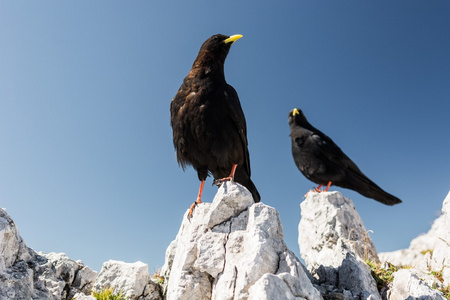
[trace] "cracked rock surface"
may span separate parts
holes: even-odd
[[[375,282],[365,260],[379,261],[375,247],[351,199],[344,197],[341,193],[337,192],[310,192],[307,197],[301,204],[301,219],[299,225],[299,241],[300,251],[308,269],[315,279],[315,283],[322,286],[334,286],[337,292],[342,295],[344,299],[381,299]]]
[[[204,203],[196,206],[193,217],[189,222],[186,212],[178,234],[167,250],[165,264],[162,269],[162,274],[166,279],[165,291],[166,299],[203,299],[277,299],[272,296],[276,295],[282,299],[322,299],[320,293],[314,288],[297,257],[288,249],[283,239],[283,231],[278,212],[273,208],[261,203],[254,204],[250,193],[241,185],[231,182],[225,182],[219,189],[212,204]]]
[[[56,300],[70,298],[77,293],[86,293],[92,288],[92,284],[96,276],[96,272],[92,271],[89,267],[84,266],[82,262],[72,260],[62,253],[38,253],[28,247],[19,234],[19,232],[14,222],[4,209],[0,208],[0,300],[17,299],[39,299]]]
[[[394,279],[392,290],[392,295],[396,295],[395,300],[410,297],[417,297],[418,294],[430,296],[426,299],[444,299],[442,295],[435,292],[426,294],[427,288],[423,285],[444,289],[450,285],[450,191],[443,202],[441,214],[434,222],[428,232],[419,236],[412,240],[408,249],[403,249],[391,252],[379,253],[380,260],[384,262],[389,262],[397,266],[407,266],[408,270],[400,270]]]
[[[150,280],[147,265],[139,262],[133,264],[111,261],[105,262],[99,275],[80,261],[71,260],[65,253],[48,253],[36,252],[27,246],[21,237],[14,222],[4,209],[0,208],[0,300],[51,300],[70,299],[87,300],[96,299],[89,295],[94,287],[101,289],[106,286],[125,292],[129,300],[157,300],[162,299],[159,285]]]

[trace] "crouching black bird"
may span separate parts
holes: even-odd
[[[317,192],[323,185],[327,185],[325,191],[328,191],[331,184],[345,188],[351,189],[365,196],[376,200],[387,205],[394,205],[402,202],[401,200],[383,190],[362,173],[356,165],[330,138],[310,124],[300,109],[293,109],[288,115],[291,132],[290,136],[292,141],[292,152],[295,163],[305,177],[320,185],[316,190]]]
[[[209,38],[203,43],[190,71],[170,104],[171,124],[173,131],[173,140],[178,162],[184,170],[187,165],[192,165],[196,172],[201,183],[197,199],[190,208],[189,217],[192,216],[192,212],[196,203],[201,203],[201,196],[205,180],[211,173],[217,185],[223,180],[234,180],[247,188],[251,193],[255,202],[260,202],[260,196],[254,184],[251,180],[250,161],[248,149],[246,122],[237,93],[233,87],[227,84],[224,73],[224,63],[231,45],[243,35],[227,36],[218,34]]]

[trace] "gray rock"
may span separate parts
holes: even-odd
[[[388,293],[388,299],[391,300],[417,299],[430,300],[445,300],[441,292],[436,290],[432,289],[409,270],[405,269],[402,269],[394,273],[394,279],[392,287]]]
[[[86,295],[82,293],[78,293],[74,295],[73,300],[96,300],[96,298],[94,296],[90,295]]]
[[[391,252],[379,253],[381,261],[388,261],[397,266],[407,266],[412,267],[411,271],[425,280],[429,286],[448,286],[450,283],[450,191],[442,204],[442,214],[436,219],[427,233],[423,234],[412,240],[408,249],[404,249]],[[443,282],[437,281],[435,277],[429,274],[433,271],[442,273]]]
[[[26,261],[30,260],[35,253],[32,249],[28,248],[27,246],[20,236],[17,228],[13,220],[7,213],[5,209],[1,208],[0,209],[0,273],[11,267],[18,261]]]
[[[28,247],[20,236],[15,224],[5,210],[0,208],[0,250],[2,254],[0,261],[0,300],[15,299],[45,299],[56,300],[70,298],[77,293],[83,292],[88,293],[90,286],[97,274],[89,268],[84,266],[81,262],[76,262],[70,259],[64,254],[51,253],[49,254],[37,253]]]
[[[443,282],[444,286],[450,285],[450,191],[443,203],[442,212],[442,216],[440,217],[444,219],[443,225],[437,233],[438,238],[431,258],[431,270],[437,271],[441,270],[443,274]]]
[[[167,299],[188,300],[203,299],[275,299],[270,295],[289,295],[287,299],[321,299],[320,293],[314,288],[299,261],[284,243],[282,226],[277,211],[271,207],[259,203],[248,206],[253,203],[251,194],[241,185],[231,182],[226,182],[220,188],[212,204],[206,203],[198,205],[195,209],[193,217],[189,222],[185,216],[175,241],[171,243],[166,253],[166,261],[161,273],[166,277],[165,291]]]
[[[138,298],[144,295],[144,292],[150,280],[150,277],[148,269],[148,265],[141,262],[127,263],[119,261],[109,260],[103,264],[102,268],[95,282],[94,286],[95,290],[100,291],[105,287],[114,288],[114,290],[124,292],[127,297],[133,300]]]
[[[307,197],[301,204],[301,219],[299,225],[299,241],[300,251],[308,269],[316,280],[317,284],[333,285],[338,289],[332,293],[340,294],[345,299],[359,298],[364,299],[381,299],[374,280],[368,267],[364,260],[379,261],[374,245],[360,217],[356,211],[352,201],[338,192],[324,192],[320,193],[310,192]]]
[[[246,191],[243,189],[235,189],[230,182],[225,182],[222,186],[223,188],[219,189],[215,197],[218,201],[213,201],[209,211],[205,216],[204,224],[205,222],[209,229],[228,220],[237,215],[251,206],[254,202],[252,197],[248,197]],[[241,199],[241,201],[233,201],[233,199]]]
[[[71,259],[64,253],[50,253],[46,254],[41,252],[39,254],[46,258],[47,262],[39,267],[42,273],[40,278],[45,284],[50,293],[54,295],[60,295],[64,298],[72,298],[77,293],[81,292],[87,294],[92,290],[93,284],[97,276],[97,273],[88,267],[87,267],[80,261],[75,261]]]

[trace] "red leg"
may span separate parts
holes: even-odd
[[[315,191],[320,193],[321,192],[320,188],[324,185],[320,184],[316,189],[315,187]]]
[[[193,213],[194,208],[197,204],[201,204],[202,203],[201,198],[204,185],[205,180],[202,180],[200,186],[198,196],[196,200],[190,207],[189,213],[188,214],[188,218],[191,218]]]
[[[218,179],[214,180],[214,184],[219,185],[226,181],[234,181],[234,177],[235,173],[236,170],[238,165],[237,164],[233,164],[233,166],[231,172],[229,176],[221,179]]]
[[[320,184],[317,188],[314,189],[314,191],[319,193],[322,192],[322,190],[320,190],[320,189],[323,185],[324,184]],[[325,189],[326,190],[323,190],[325,192],[327,192],[329,189],[332,183],[333,182],[329,181]],[[304,196],[305,199],[309,193],[309,190]]]
[[[321,189],[322,185],[321,183],[316,189],[315,187],[314,191],[320,193],[321,192],[320,187]],[[306,198],[311,191],[313,191],[313,190],[308,191],[303,197]]]

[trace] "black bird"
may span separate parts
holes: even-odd
[[[225,82],[224,63],[231,45],[243,35],[237,35],[229,36],[218,34],[206,40],[201,47],[192,67],[172,101],[170,107],[174,146],[177,154],[177,160],[183,169],[189,164],[196,170],[201,183],[197,199],[190,209],[189,216],[192,216],[194,205],[201,202],[201,196],[205,180],[212,173],[215,183],[219,185],[223,180],[234,180],[247,188],[251,192],[255,202],[260,202],[260,196],[254,184],[251,180],[250,161],[248,149],[246,122],[237,93],[234,88]]]
[[[374,199],[386,205],[394,205],[402,202],[401,200],[383,190],[366,176],[360,170],[352,160],[327,136],[309,123],[301,110],[296,108],[289,112],[289,123],[291,131],[290,135],[292,142],[292,152],[295,163],[305,177],[320,185],[315,190],[319,192],[322,185],[327,185],[325,191],[328,191],[331,184],[345,188],[351,189],[366,197]]]

